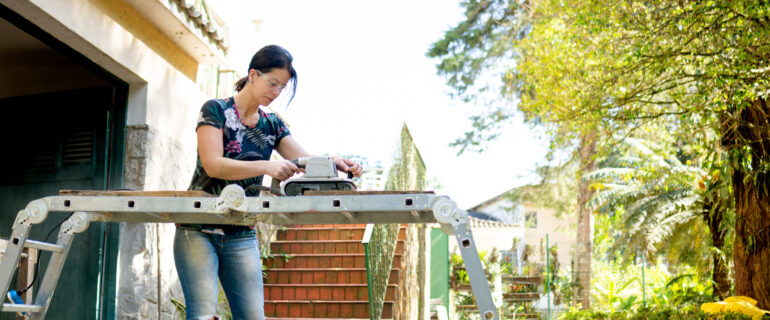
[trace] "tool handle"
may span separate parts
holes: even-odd
[[[306,167],[305,163],[300,163],[299,158],[295,159],[293,159],[289,161],[298,167],[298,168],[303,169]]]

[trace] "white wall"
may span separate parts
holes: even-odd
[[[558,245],[557,251],[560,268],[565,270],[569,270],[573,258],[574,248],[576,241],[576,232],[577,218],[574,216],[560,217],[556,217],[553,210],[533,207],[529,204],[518,205],[512,217],[513,220],[525,225],[525,219],[526,213],[533,212],[537,212],[537,228],[524,228],[523,232],[525,241],[524,244],[531,245],[534,250],[534,256],[529,260],[532,262],[541,262],[545,263],[546,257],[541,254],[541,247],[544,254],[546,245],[546,233],[548,236],[550,246]],[[507,212],[507,208],[513,207],[512,201],[502,198],[475,209],[482,212],[512,214]],[[474,229],[474,236],[477,234]]]
[[[525,204],[524,209],[524,213],[533,212],[537,212],[537,228],[526,228],[525,233],[525,243],[533,247],[537,261],[546,262],[545,256],[540,254],[541,248],[544,253],[545,251],[547,233],[550,246],[557,245],[558,258],[561,269],[569,270],[573,258],[574,248],[576,241],[576,217],[567,217],[559,218],[555,216],[553,210],[533,207]]]

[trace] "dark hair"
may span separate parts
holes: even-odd
[[[294,97],[296,92],[297,82],[297,74],[292,65],[293,58],[289,52],[281,46],[275,45],[269,45],[262,48],[254,54],[249,65],[248,71],[254,69],[264,73],[270,72],[271,70],[276,68],[285,69],[289,72],[292,90],[292,94],[289,103]],[[240,79],[235,84],[235,91],[241,91],[248,80],[248,75]]]

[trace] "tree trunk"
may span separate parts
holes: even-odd
[[[575,277],[579,285],[577,296],[581,305],[581,309],[590,309],[591,287],[591,268],[592,246],[592,211],[586,205],[594,192],[589,187],[589,183],[580,179],[578,182],[577,207],[578,215],[577,224]],[[578,152],[580,159],[580,175],[596,170],[596,163],[594,157],[596,149],[596,134],[593,132],[582,135]]]
[[[712,258],[713,265],[712,276],[712,287],[713,291],[712,296],[720,300],[724,300],[730,293],[731,285],[728,278],[728,267],[722,257],[725,243],[725,237],[720,228],[724,219],[723,213],[726,208],[720,203],[720,199],[707,199],[704,208],[703,216],[706,223],[708,225],[712,240],[712,246],[717,249],[713,251]]]
[[[732,162],[734,168],[732,179],[735,198],[736,220],[734,246],[733,251],[735,270],[735,294],[757,299],[759,308],[770,309],[770,109],[765,99],[759,99],[740,110],[737,119],[724,121],[723,144],[729,147],[738,158]]]
[[[736,295],[748,296],[758,300],[758,307],[765,310],[770,309],[770,203],[767,194],[762,194],[742,180],[745,174],[735,172],[733,180],[736,199],[736,225],[734,245],[735,283],[735,289]]]

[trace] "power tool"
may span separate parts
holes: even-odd
[[[304,175],[286,180],[281,183],[281,194],[288,196],[301,196],[307,191],[352,191],[356,190],[355,184],[352,180],[353,176],[353,172],[347,172],[347,178],[339,178],[337,172],[337,168],[332,158],[321,156],[314,156],[310,157],[302,157],[290,161],[300,168],[305,170]]]

